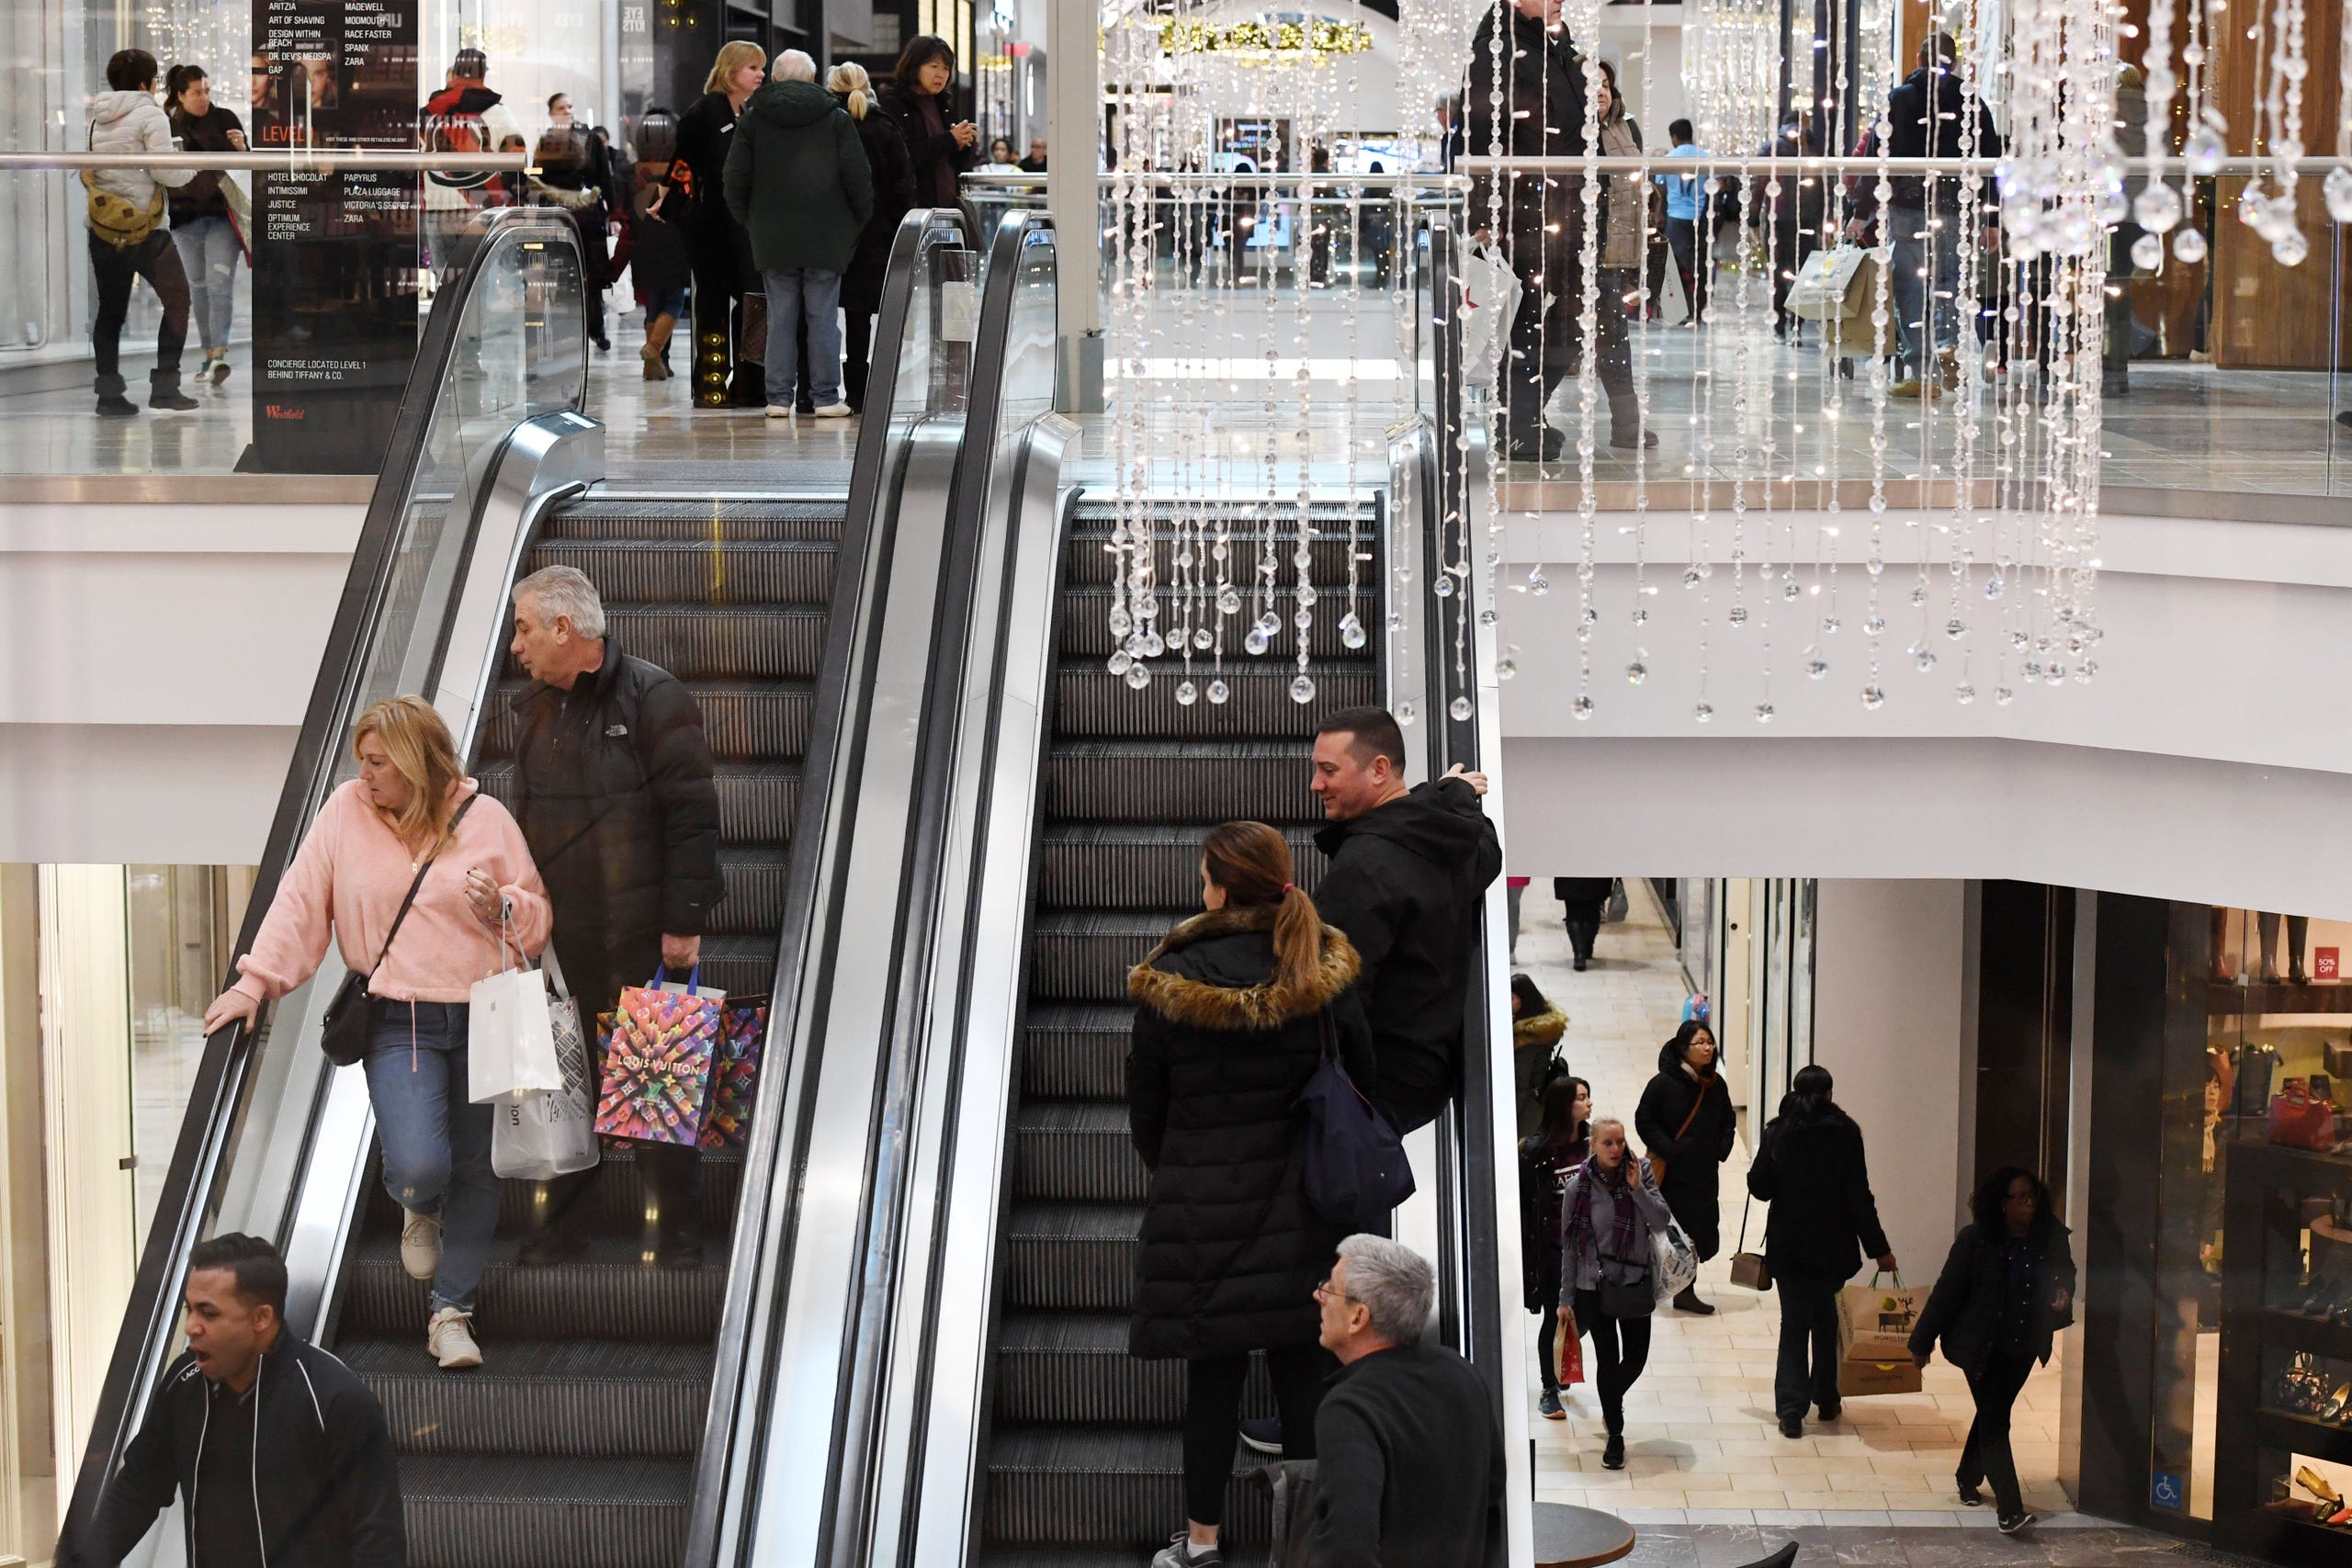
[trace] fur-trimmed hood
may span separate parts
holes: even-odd
[[[1128,988],[1136,1000],[1175,1023],[1191,1027],[1237,1032],[1271,1030],[1327,1007],[1356,980],[1360,967],[1358,953],[1338,928],[1323,925],[1321,961],[1316,975],[1302,987],[1275,985],[1272,931],[1277,911],[1272,905],[1206,912],[1181,922],[1129,975]]]
[[[1564,1037],[1566,1018],[1563,1010],[1555,1003],[1538,1014],[1519,1017],[1513,1021],[1513,1043],[1515,1047],[1554,1046]]]

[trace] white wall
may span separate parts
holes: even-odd
[[[1930,1284],[1952,1237],[1962,1201],[1963,1132],[1957,1110],[1975,1067],[1974,1042],[1964,1031],[1966,884],[1951,880],[1871,880],[1825,878],[1818,885],[1815,1059],[1837,1077],[1836,1100],[1862,1126],[1879,1214],[1909,1283]]]

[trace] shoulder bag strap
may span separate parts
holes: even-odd
[[[1707,1090],[1715,1079],[1712,1077],[1700,1082],[1699,1093],[1694,1099],[1693,1104],[1675,1135],[1678,1142],[1686,1134],[1703,1101]]]
[[[426,860],[419,868],[398,911],[369,976],[370,983],[374,972],[379,970],[420,889],[424,880],[437,858],[437,850],[435,855]],[[479,789],[475,795],[469,797],[453,817],[447,832],[452,836],[480,795]]]

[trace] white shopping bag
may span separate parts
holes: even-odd
[[[1653,1232],[1650,1239],[1652,1253],[1651,1281],[1657,1299],[1663,1303],[1695,1284],[1699,1263],[1695,1248],[1678,1223],[1669,1222],[1665,1230]]]
[[[1461,331],[1463,345],[1463,374],[1465,385],[1491,385],[1498,377],[1501,355],[1509,344],[1510,323],[1519,306],[1523,287],[1498,248],[1473,246],[1464,254],[1461,285]]]
[[[552,946],[545,953],[544,980],[553,992],[547,1005],[563,1088],[551,1091],[538,1091],[507,1099],[496,1107],[492,1145],[492,1171],[501,1179],[544,1179],[589,1168],[599,1162],[599,1143],[594,1130],[594,1096],[576,1002],[569,993]]]
[[[469,1097],[473,1103],[485,1103],[529,1093],[560,1090],[565,1087],[555,1043],[546,981],[540,972],[526,966],[494,973],[472,985],[469,999]],[[502,937],[511,941],[509,927],[502,929]]]

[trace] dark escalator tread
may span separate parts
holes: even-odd
[[[790,864],[788,852],[781,846],[761,845],[720,849],[718,859],[726,891],[708,914],[709,931],[752,935],[775,932],[782,919]]]
[[[682,541],[615,538],[545,540],[534,547],[526,565],[533,570],[550,565],[568,565],[587,574],[606,601],[658,603],[680,601],[733,608],[781,603],[822,605],[829,602],[839,547],[831,539]]]
[[[1132,822],[1047,826],[1040,840],[1036,899],[1040,908],[1167,908],[1198,897],[1202,843],[1209,829],[1206,825]],[[1313,843],[1313,829],[1296,826],[1286,831],[1299,885],[1313,892],[1327,863]]]
[[[991,1545],[978,1554],[978,1568],[1138,1568],[1137,1550],[1133,1547],[1011,1547]],[[1227,1568],[1264,1568],[1272,1554],[1264,1546],[1244,1546],[1222,1540],[1219,1551]],[[1166,1544],[1164,1536],[1150,1544],[1153,1551]]]
[[[1089,913],[1039,912],[1033,917],[1032,999],[1112,1004],[1128,998],[1127,974],[1153,950],[1175,923],[1201,911],[1194,906],[1153,912]]]
[[[1002,1423],[1138,1427],[1181,1427],[1185,1410],[1185,1366],[1180,1359],[1140,1359],[1128,1353],[1129,1319],[1122,1314],[1010,1314],[1002,1322],[994,1356],[996,1415]],[[1272,1416],[1275,1406],[1262,1359],[1253,1358],[1245,1388],[1243,1410],[1246,1416]]]
[[[798,804],[802,775],[800,764],[794,762],[729,762],[718,764],[715,770],[723,843],[779,842],[786,839]],[[479,766],[475,773],[485,791],[511,808],[515,799],[515,761],[508,758]]]
[[[782,502],[742,500],[633,500],[593,497],[569,502],[548,520],[539,536],[544,540],[649,540],[707,544],[715,539],[732,541],[837,541],[844,525],[846,502],[828,500]]]
[[[1139,1205],[1145,1199],[1148,1175],[1131,1141],[1126,1106],[1121,1101],[1025,1102],[1016,1115],[1014,1190],[1025,1199]]]
[[[693,1475],[691,1461],[579,1458],[466,1454],[404,1461],[401,1478],[410,1568],[673,1568],[684,1546]]]
[[[743,681],[814,680],[821,662],[831,615],[822,604],[784,603],[747,605],[616,604],[606,602],[607,626],[625,650],[657,665],[689,684],[705,680]],[[523,672],[510,657],[506,675],[518,676]]]
[[[1152,1547],[1165,1542],[1172,1522],[1183,1518],[1182,1437],[1173,1431],[1094,1427],[1000,1427],[990,1448],[985,1507],[987,1532],[993,1539],[1052,1544]],[[1244,1542],[1265,1540],[1270,1529],[1270,1499],[1266,1489],[1249,1475],[1263,1462],[1237,1443],[1236,1474],[1228,1488],[1225,1533]]]
[[[1046,812],[1051,821],[1153,820],[1209,824],[1247,818],[1281,826],[1321,825],[1325,817],[1311,789],[1311,741],[1303,738],[1285,741],[1175,741],[1147,739],[1064,742],[1054,745],[1046,767]]]
[[[1318,717],[1338,708],[1375,703],[1379,686],[1378,666],[1369,660],[1350,664],[1309,664],[1306,672],[1317,686],[1317,698],[1304,705],[1293,700],[1289,687],[1299,672],[1293,662],[1270,655],[1261,660],[1227,658],[1222,673],[1232,694],[1226,705],[1212,704],[1204,694],[1216,672],[1202,664],[1193,677],[1203,694],[1190,705],[1180,703],[1175,694],[1182,676],[1160,664],[1149,687],[1138,693],[1099,663],[1060,664],[1056,672],[1056,725],[1059,733],[1069,737],[1188,739],[1231,737],[1243,739],[1290,739],[1311,741]]]
[[[744,935],[714,932],[704,937],[701,956],[704,985],[733,996],[765,995],[775,985],[779,943],[774,928],[759,933]]]
[[[577,1218],[585,1234],[624,1239],[636,1237],[642,1230],[648,1194],[629,1145],[606,1145],[601,1152],[602,1169],[577,1201]],[[729,1234],[741,1186],[743,1152],[738,1146],[701,1151],[702,1224],[704,1234],[719,1238]],[[536,1183],[502,1180],[499,1235],[523,1235],[532,1222]],[[376,1237],[396,1236],[401,1224],[401,1210],[370,1172],[362,1234]],[[713,983],[713,970],[706,955],[705,980]],[[767,963],[773,968],[772,943]]]
[[[708,1345],[592,1340],[492,1342],[482,1367],[461,1373],[444,1372],[427,1352],[420,1336],[403,1339],[367,1340],[345,1347],[345,1359],[382,1402],[397,1449],[408,1455],[472,1452],[618,1457],[633,1455],[692,1458],[708,1402],[714,1351]]]
[[[493,1343],[572,1337],[586,1324],[599,1338],[709,1342],[718,1332],[729,1247],[724,1239],[706,1238],[699,1269],[656,1269],[634,1240],[596,1240],[586,1261],[537,1268],[517,1263],[514,1237],[496,1242],[477,1298],[476,1329],[488,1355]],[[396,1237],[368,1237],[355,1244],[338,1345],[341,1348],[364,1337],[424,1338],[428,1285],[409,1278],[399,1261]]]
[[[1032,1005],[1026,1019],[1022,1089],[1023,1098],[1121,1100],[1125,1096],[1125,1060],[1132,1032],[1134,1010],[1131,1006],[1046,1005]]]
[[[1142,1212],[1139,1206],[1029,1202],[1015,1201],[1006,1233],[1004,1288],[1006,1311],[1125,1312],[1131,1303],[1136,1237]]]
[[[1113,588],[1107,585],[1068,589],[1055,646],[1061,657],[1107,659],[1118,643],[1107,621],[1114,602]],[[1308,638],[1311,660],[1331,661],[1370,657],[1378,584],[1360,585],[1351,608],[1364,625],[1365,643],[1351,649],[1339,625],[1347,598],[1343,577],[1337,587],[1320,592]],[[1254,595],[1248,598],[1243,611],[1229,617],[1217,617],[1213,605],[1200,604],[1188,610],[1163,595],[1157,626],[1171,642],[1180,632],[1206,624],[1214,635],[1221,619],[1227,667],[1248,658],[1243,640],[1260,607]],[[1295,587],[1279,587],[1268,604],[1285,627],[1270,655],[1295,658],[1296,646],[1292,618],[1297,607]],[[1210,653],[1199,650],[1192,662],[1193,679],[1204,685],[1212,673]],[[1155,671],[1156,679],[1182,680],[1185,668],[1181,658],[1170,657]]]
[[[797,681],[749,682],[709,681],[691,683],[714,757],[721,762],[762,758],[797,758],[806,754],[813,714],[814,683]],[[511,705],[528,683],[509,681],[501,685],[482,725],[481,757],[486,761],[512,756],[517,725]]]

